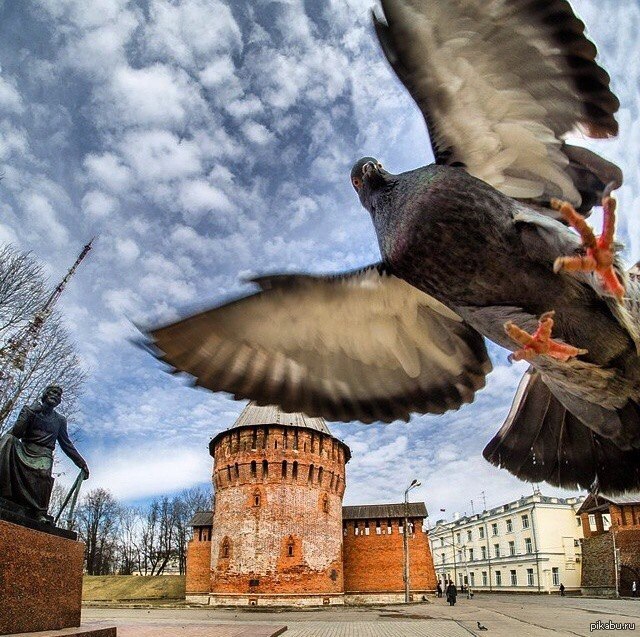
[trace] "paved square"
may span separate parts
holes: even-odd
[[[283,637],[467,637],[471,635],[491,637],[545,637],[637,634],[640,630],[640,599],[625,599],[619,600],[537,595],[477,594],[472,601],[461,596],[455,607],[448,606],[444,600],[433,598],[427,603],[378,607],[339,607],[308,609],[241,608],[233,609],[175,607],[171,608],[127,608],[120,606],[106,608],[84,607],[82,621],[105,622],[118,625],[118,637],[164,636],[183,635],[187,637],[236,637],[240,628],[247,631],[239,634],[250,636],[264,626],[288,626]],[[605,625],[608,621],[635,626],[625,631],[591,630],[592,625],[600,622]],[[478,621],[487,626],[487,631],[478,631]]]

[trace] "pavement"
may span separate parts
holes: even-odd
[[[210,608],[159,608],[83,607],[83,621],[118,627],[118,637],[166,636],[263,637],[265,629],[287,626],[284,637],[468,637],[472,635],[492,637],[546,637],[624,634],[640,633],[640,599],[604,599],[534,595],[482,594],[469,601],[462,595],[454,607],[449,607],[444,599],[433,599],[426,603],[373,607],[337,607],[305,609],[257,608],[228,609]],[[487,627],[486,631],[478,630],[478,622]]]

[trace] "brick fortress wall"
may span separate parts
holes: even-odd
[[[214,440],[214,482],[216,494],[211,544],[211,604],[239,603],[238,596],[247,598],[247,603],[265,603],[268,596],[273,603],[309,603],[342,603],[343,583],[342,542],[342,498],[345,487],[345,463],[348,458],[348,448],[333,437],[310,429],[273,425],[236,428]]]
[[[345,593],[355,602],[363,602],[374,601],[377,596],[380,602],[400,601],[404,599],[403,560],[403,534],[398,531],[404,520],[388,520],[348,521],[344,522],[344,561]],[[436,578],[427,534],[422,532],[422,520],[414,519],[414,533],[409,536],[408,543],[409,547],[410,583],[414,597],[436,589]],[[387,533],[389,521],[391,525],[391,533]],[[358,530],[357,536],[355,524]]]

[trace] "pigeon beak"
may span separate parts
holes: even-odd
[[[374,162],[368,161],[370,162],[365,163],[362,168],[362,172],[363,178],[369,176],[373,173],[374,174],[378,172],[377,167]]]

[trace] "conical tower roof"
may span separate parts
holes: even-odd
[[[301,413],[285,413],[275,406],[259,406],[253,400],[244,409],[230,429],[248,426],[276,424],[280,425],[305,428],[314,430],[328,435],[332,435],[324,419],[319,417],[310,417]]]

